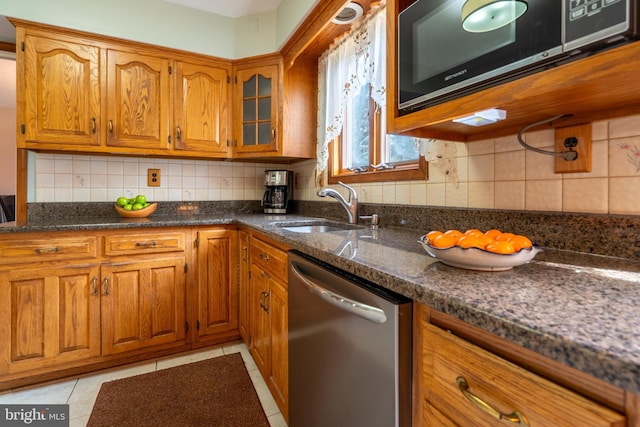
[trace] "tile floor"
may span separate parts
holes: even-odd
[[[5,404],[21,403],[36,404],[70,404],[70,427],[85,427],[89,418],[96,398],[102,383],[131,376],[150,372],[233,353],[241,353],[243,359],[268,419],[271,427],[286,427],[286,423],[281,414],[251,356],[245,345],[239,341],[218,346],[151,360],[100,371],[90,374],[49,383],[41,386],[27,387],[16,390],[0,393],[0,403]]]

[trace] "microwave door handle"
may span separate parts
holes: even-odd
[[[290,263],[291,269],[295,275],[309,291],[322,299],[328,303],[344,311],[349,312],[372,322],[380,324],[385,323],[387,319],[383,310],[357,301],[329,290],[320,285],[304,274],[298,269],[295,263]]]

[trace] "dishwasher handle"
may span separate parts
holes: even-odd
[[[292,271],[295,275],[310,292],[316,295],[328,303],[351,313],[375,323],[381,324],[386,322],[387,318],[383,310],[354,300],[329,290],[317,283],[301,272],[294,262],[290,262],[290,266]]]

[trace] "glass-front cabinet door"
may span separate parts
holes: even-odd
[[[253,153],[278,151],[278,65],[270,65],[256,68],[239,70],[237,74],[236,93],[236,122],[234,147],[237,153]]]

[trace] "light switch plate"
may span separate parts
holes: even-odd
[[[570,161],[565,160],[561,157],[555,157],[555,173],[568,173],[591,172],[592,164],[592,134],[591,123],[589,123],[557,128],[555,130],[555,152],[565,152],[570,150],[565,145],[566,140],[572,138],[577,139],[577,144],[572,150],[578,153],[576,160]]]

